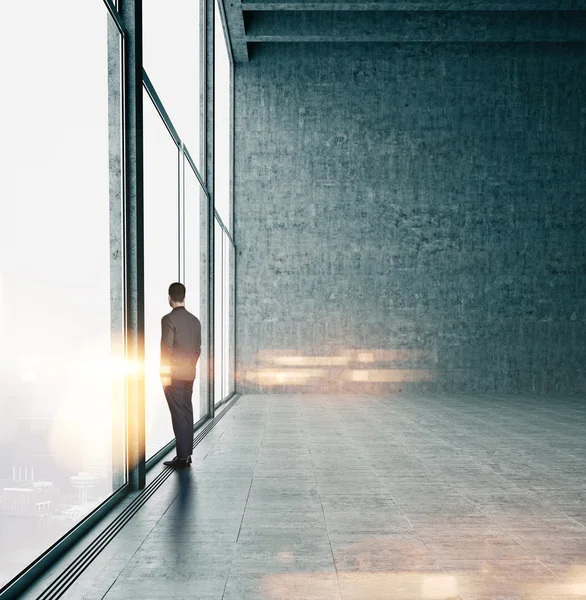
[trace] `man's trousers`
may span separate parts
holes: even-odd
[[[169,386],[164,387],[164,392],[171,414],[173,430],[176,438],[176,450],[178,458],[186,458],[191,456],[193,447],[193,408],[192,401],[193,381],[172,380]]]

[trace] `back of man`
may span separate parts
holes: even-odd
[[[173,310],[161,319],[161,359],[160,374],[164,392],[169,408],[176,440],[177,454],[173,460],[163,463],[176,468],[188,467],[191,462],[191,455],[193,444],[193,416],[192,395],[197,363],[201,352],[201,322],[185,308],[185,287],[180,283],[173,283],[169,288],[168,297],[169,303]]]
[[[200,355],[201,347],[201,325],[199,320],[183,306],[178,306],[162,318],[162,327],[161,356],[167,356],[166,361],[170,368],[170,375],[173,380],[188,381],[194,382],[196,374],[196,365]]]

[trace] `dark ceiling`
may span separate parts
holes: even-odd
[[[385,0],[381,1],[363,0],[223,0],[227,24],[235,62],[248,62],[251,44],[294,42],[563,42],[586,42],[586,0]]]

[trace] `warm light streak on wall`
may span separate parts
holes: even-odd
[[[268,363],[272,362],[275,357],[279,357],[294,356],[296,355],[295,351],[291,350],[260,350],[257,354],[257,358],[259,362]]]
[[[272,362],[277,365],[292,367],[319,366],[347,366],[350,360],[346,357],[310,356],[278,356],[273,358]]]
[[[385,362],[427,360],[433,360],[433,353],[425,350],[407,349],[344,349],[336,356],[311,356],[301,355],[294,350],[285,349],[283,350],[262,350],[257,353],[257,360],[262,363],[298,366],[303,365],[322,365],[327,366],[332,365],[343,366],[352,362],[364,363]]]
[[[357,362],[364,363],[371,363],[375,361],[375,354],[372,352],[358,352],[356,358]]]
[[[376,383],[387,382],[396,383],[426,381],[433,381],[433,374],[428,371],[416,369],[366,369],[362,370],[349,370],[344,373],[344,378],[353,382],[369,382]]]
[[[435,364],[434,354],[426,350],[403,349],[343,349],[332,355],[301,355],[296,350],[260,350],[257,355],[257,367],[244,372],[244,380],[264,386],[303,386],[307,388],[313,384],[315,389],[322,390],[339,388],[340,384],[379,385],[386,385],[387,392],[393,384],[400,384],[412,382],[430,382],[434,380],[434,371],[429,369],[430,363]],[[425,368],[420,368],[421,362]]]
[[[344,355],[348,357],[350,361],[362,363],[387,362],[411,361],[430,360],[433,358],[433,354],[427,350],[405,349],[384,349],[360,350],[350,349],[343,352]]]
[[[324,378],[326,375],[326,371],[318,369],[293,369],[287,370],[265,369],[260,369],[247,374],[247,380],[265,385],[305,385],[316,379]]]

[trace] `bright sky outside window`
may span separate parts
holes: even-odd
[[[167,292],[170,284],[179,280],[179,151],[150,99],[145,92],[144,97],[144,189],[145,323],[145,379],[146,457],[149,458],[174,437],[169,412],[160,382],[159,373],[161,331],[161,317],[170,311]]]
[[[185,193],[184,207],[185,221],[185,256],[184,260],[185,268],[186,308],[202,321],[202,331],[205,322],[202,311],[203,302],[200,283],[202,263],[202,257],[204,250],[201,246],[200,230],[201,226],[201,203],[208,201],[188,161],[184,159]],[[207,373],[206,344],[205,335],[202,335],[202,352],[197,367],[197,376],[193,391],[194,418],[196,422],[207,413],[201,406],[200,390],[202,377]]]
[[[111,331],[112,322],[123,324],[121,295],[122,273],[111,272],[108,107],[109,85],[121,86],[114,68],[108,80],[107,24],[110,18],[102,2],[32,0],[7,4],[0,22],[0,55],[11,58],[3,62],[3,87],[0,110],[4,116],[0,154],[3,167],[0,182],[1,213],[0,220],[0,341],[0,588],[124,483],[124,475],[113,473],[113,463],[124,464],[124,397],[122,357],[112,352],[112,334],[119,340],[123,330]],[[27,43],[23,45],[21,23],[26,23]],[[119,139],[121,132],[118,128],[110,134]],[[120,304],[110,303],[113,296],[120,298]],[[111,223],[120,233],[121,224]]]
[[[231,110],[231,67],[228,48],[217,3],[214,1],[215,13],[215,38],[214,69],[215,90],[214,97],[214,109],[215,121],[214,126],[215,172],[214,181],[215,207],[226,227],[231,228]]]
[[[200,79],[201,46],[200,23],[200,2],[196,0],[173,0],[173,2],[162,2],[158,0],[143,0],[143,64],[170,118],[200,171],[200,122],[201,118]]]
[[[224,343],[223,300],[223,232],[219,224],[216,219],[215,224],[215,237],[214,241],[215,245],[214,262],[214,401],[216,405],[224,399],[224,379],[223,375],[224,369]]]

